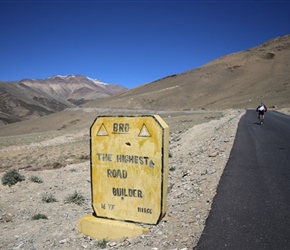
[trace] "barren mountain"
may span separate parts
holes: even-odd
[[[150,109],[196,109],[206,108],[213,109],[236,108],[249,108],[256,107],[258,103],[263,102],[270,107],[275,106],[283,107],[290,104],[290,35],[286,35],[266,42],[259,46],[235,53],[227,55],[212,61],[198,68],[193,69],[180,74],[174,74],[105,99],[101,102],[97,100],[86,104],[85,106],[96,107],[120,107],[125,108],[134,107],[137,109],[143,108]]]
[[[72,75],[64,76],[58,75],[45,79],[25,79],[18,82],[0,82],[0,122],[5,124],[37,116],[41,116],[81,105],[85,107],[116,108],[153,109],[157,110],[164,109],[173,110],[241,108],[255,108],[259,102],[265,102],[268,107],[287,107],[290,103],[290,64],[290,34],[273,39],[253,48],[223,56],[200,67],[178,74],[174,74],[144,85],[125,91],[126,89],[120,85],[108,84],[80,75]]]
[[[66,108],[75,107],[88,101],[106,97],[125,91],[127,89],[117,84],[109,84],[80,75],[70,75],[66,76],[56,75],[45,79],[24,79],[18,82],[0,82],[0,120],[4,124],[31,118],[31,117],[42,116],[63,110]]]

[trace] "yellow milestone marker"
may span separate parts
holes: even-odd
[[[168,164],[168,154],[169,128],[165,122],[157,115],[145,115],[141,116],[103,116],[97,117],[91,128],[91,169],[92,197],[93,215],[89,215],[82,218],[79,222],[79,232],[89,235],[96,238],[104,238],[113,239],[138,235],[149,231],[149,229],[136,225],[136,223],[157,224],[165,216],[167,208]]]

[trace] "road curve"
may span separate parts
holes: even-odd
[[[290,250],[290,116],[285,115],[274,111],[267,111],[264,124],[260,126],[257,113],[252,110],[248,110],[240,120],[235,141],[231,152],[230,157],[220,181],[205,228],[195,250],[218,250],[222,249],[239,250]]]

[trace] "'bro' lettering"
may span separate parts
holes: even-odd
[[[128,133],[129,131],[129,124],[127,123],[114,123],[113,126],[113,133]]]

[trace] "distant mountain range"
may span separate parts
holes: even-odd
[[[244,108],[255,108],[260,102],[264,102],[269,107],[290,107],[290,34],[269,40],[258,46],[218,58],[200,67],[178,74],[172,74],[156,81],[139,86],[129,90],[119,85],[108,84],[80,75],[72,75],[64,76],[56,75],[46,79],[40,80],[25,79],[18,82],[0,82],[0,124],[6,124],[37,116],[41,116],[77,106],[84,108],[101,108],[167,110],[210,109]]]
[[[77,106],[93,100],[110,96],[126,91],[127,89],[121,85],[113,84],[108,84],[79,74],[77,75],[68,75],[64,76],[60,75],[56,75],[45,79],[26,79],[16,82],[0,82],[0,123],[5,124],[45,115],[64,110],[64,109]]]

